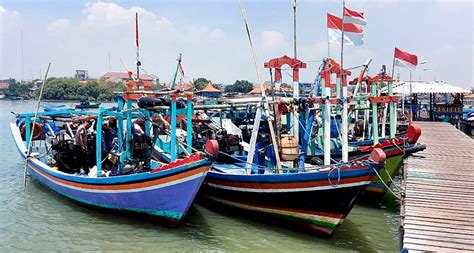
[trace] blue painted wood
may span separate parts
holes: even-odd
[[[192,145],[192,121],[193,105],[192,101],[190,97],[188,97],[187,106],[187,129],[187,152],[190,153],[193,151],[191,149]]]
[[[142,113],[144,113],[146,117],[145,122],[145,132],[147,136],[151,136],[151,122],[148,120],[146,119],[150,119],[150,111],[146,110],[144,110],[144,112]]]
[[[177,155],[176,135],[176,96],[174,96],[173,98],[172,96],[171,109],[171,127],[170,125],[171,131],[171,139],[170,148],[171,162],[176,161]]]
[[[29,117],[28,116],[25,120],[25,126],[26,130],[25,135],[26,145],[27,149],[29,147],[31,132],[31,118]],[[27,151],[30,152],[30,150]]]
[[[97,173],[97,177],[101,177],[102,161],[102,131],[103,119],[102,114],[105,108],[101,105],[99,109],[98,115],[96,123],[96,161]]]
[[[308,119],[306,123],[304,135],[303,139],[301,141],[301,149],[298,166],[298,170],[300,171],[304,171],[304,163],[307,155],[308,145],[309,140],[312,126],[314,119],[315,114],[315,110],[310,110],[309,112]]]
[[[125,142],[126,148],[126,157],[127,159],[131,157],[132,156],[131,149],[131,139],[133,123],[132,122],[132,116],[131,112],[127,112],[126,115],[127,119],[126,128],[126,144]],[[131,109],[132,107],[132,100],[127,100],[126,105],[126,109]]]
[[[292,113],[288,112],[286,114],[286,129],[288,133],[290,133],[291,127],[291,114]]]

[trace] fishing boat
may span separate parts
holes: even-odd
[[[80,103],[75,105],[75,108],[78,109],[85,109],[100,108],[98,107],[102,104],[99,102],[95,103],[91,103],[91,102],[85,100],[81,100],[81,102]]]
[[[386,155],[380,148],[374,148],[369,156],[356,160],[341,160],[335,164],[330,161],[330,141],[323,141],[324,149],[324,164],[314,165],[304,162],[308,147],[309,131],[303,130],[308,125],[312,125],[316,110],[321,111],[325,122],[329,123],[330,117],[331,105],[319,98],[312,100],[299,98],[298,92],[292,96],[308,111],[294,110],[290,117],[297,122],[301,119],[308,124],[300,125],[301,133],[300,142],[289,134],[276,135],[273,127],[274,123],[266,96],[265,89],[261,89],[261,102],[257,103],[249,142],[246,149],[239,143],[239,139],[224,131],[213,134],[217,138],[206,141],[205,152],[216,157],[207,176],[200,194],[203,200],[265,216],[276,217],[325,235],[333,235],[338,225],[342,223],[366,188],[384,165]],[[264,64],[277,70],[284,64],[290,65],[294,72],[305,65],[298,60],[284,55],[274,66],[272,62]],[[324,75],[330,75],[339,71],[337,63],[324,70]],[[330,124],[325,124],[322,129],[323,137],[329,137],[331,129]],[[247,155],[238,155],[235,153],[243,153],[243,147]],[[298,130],[292,132],[299,137]],[[218,109],[226,107],[217,105]],[[278,144],[276,138],[281,139]],[[343,113],[343,118],[348,115]]]
[[[148,119],[162,112],[131,107],[134,100],[148,92],[136,93],[129,91],[119,96],[118,109],[107,109],[101,106],[97,112],[70,110],[55,110],[46,112],[18,114],[16,122],[10,124],[12,134],[21,157],[26,160],[27,170],[31,177],[51,190],[72,200],[92,206],[136,213],[154,217],[161,223],[168,226],[178,225],[191,205],[209,169],[207,158],[198,152],[180,158],[175,154],[167,154],[172,158],[168,163],[151,159],[153,133],[161,130]],[[75,143],[74,124],[88,125],[92,120],[92,126],[87,131],[85,154],[80,154]],[[104,142],[109,142],[108,134],[109,130],[104,132],[104,128],[108,128],[111,120],[116,120],[116,135],[113,139],[113,145],[104,153]],[[163,108],[163,113],[168,113],[174,118],[176,109],[174,101],[170,106]],[[137,131],[138,120],[146,121],[143,130]],[[192,104],[189,103],[186,110],[192,111]],[[85,162],[89,172],[83,171]],[[35,149],[30,148],[35,141]]]

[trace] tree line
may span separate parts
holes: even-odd
[[[214,87],[225,92],[247,93],[251,91],[254,87],[253,83],[250,82],[246,80],[237,80],[232,84],[225,85],[223,84],[212,84]],[[194,86],[196,90],[201,90],[211,81],[205,78],[201,78],[194,79]]]
[[[99,80],[90,80],[84,83],[80,83],[77,79],[71,78],[57,78],[53,77],[48,79],[44,86],[43,97],[44,99],[61,100],[83,100],[106,101],[111,101],[115,100],[115,96],[114,92],[125,90],[125,85],[121,83],[116,83]]]

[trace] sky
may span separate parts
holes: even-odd
[[[135,13],[139,12],[140,26],[140,58],[144,72],[156,74],[162,82],[169,82],[173,75],[179,53],[183,53],[183,65],[187,81],[202,76],[216,83],[230,84],[241,79],[258,82],[250,48],[237,1],[230,0],[182,1],[118,1],[0,0],[0,76],[27,79],[39,78],[51,61],[50,76],[73,76],[76,69],[87,69],[91,77],[99,77],[108,71],[124,71],[120,58],[133,70],[135,63]],[[364,12],[367,20],[367,25],[364,29],[364,45],[359,47],[345,45],[344,50],[344,67],[348,68],[362,65],[369,57],[373,59],[368,75],[375,75],[384,63],[391,73],[394,46],[417,55],[420,61],[426,61],[425,65],[420,65],[412,73],[412,80],[442,80],[465,88],[474,87],[474,37],[473,24],[474,0],[346,0],[347,7]],[[268,0],[264,1],[248,0],[243,2],[247,15],[260,70],[265,80],[270,80],[269,71],[263,68],[264,61],[284,55],[293,56],[293,0]],[[297,54],[299,59],[308,63],[308,68],[300,71],[300,81],[309,82],[314,80],[320,61],[328,55],[326,12],[341,16],[343,3],[339,0],[309,1],[299,0],[297,12]],[[331,43],[329,54],[340,62],[340,45]],[[409,70],[400,68],[395,70],[405,80],[409,80]],[[291,82],[290,74],[284,74],[283,82]],[[355,69],[352,76],[357,76],[359,70]]]

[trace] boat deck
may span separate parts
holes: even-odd
[[[432,251],[443,252],[460,250],[461,251],[474,251],[474,150],[474,140],[448,123],[438,122],[416,122],[422,127],[422,133],[419,142],[427,145],[427,149],[407,159],[406,163],[406,180],[403,185],[405,192],[405,198],[402,202],[400,214],[401,218],[401,226],[404,230],[403,241],[403,247],[411,252],[422,251]]]

